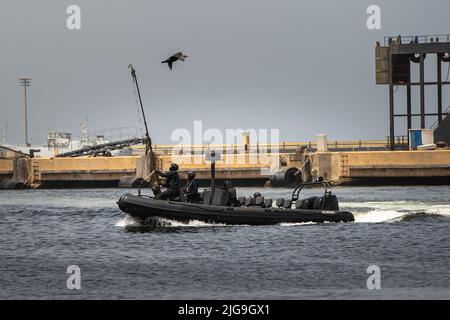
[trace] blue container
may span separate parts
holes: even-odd
[[[418,146],[422,145],[422,130],[418,129],[419,130],[410,130],[410,149],[417,149]]]

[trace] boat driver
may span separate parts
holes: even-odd
[[[157,170],[156,173],[159,176],[166,178],[165,187],[168,188],[164,191],[154,196],[157,199],[164,199],[162,200],[173,199],[179,197],[180,193],[180,180],[178,172],[179,166],[173,162],[170,167],[168,172],[162,172]]]
[[[188,177],[187,183],[184,189],[186,196],[186,202],[193,203],[197,203],[199,200],[199,195],[198,190],[199,186],[198,183],[195,178],[195,173],[191,171],[187,173],[187,179]]]

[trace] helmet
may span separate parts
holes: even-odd
[[[232,185],[231,181],[227,180],[225,180],[224,183],[224,187],[229,188],[227,187],[232,187]]]
[[[193,171],[191,171],[187,173],[188,178],[191,179],[195,178],[196,175],[195,174]]]
[[[253,196],[255,197],[253,198],[261,197],[262,196],[261,193],[257,192],[255,192]]]
[[[173,163],[172,163],[169,169],[171,171],[178,171],[179,168],[177,164]]]

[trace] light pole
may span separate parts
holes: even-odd
[[[31,145],[28,142],[28,128],[27,109],[27,87],[29,87],[31,83],[31,79],[29,78],[19,78],[20,86],[24,87],[24,108],[25,128],[25,144],[27,147]]]
[[[3,140],[3,144],[5,144],[6,143],[8,126],[8,124],[5,120],[4,125]]]

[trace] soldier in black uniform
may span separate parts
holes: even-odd
[[[199,195],[198,190],[199,186],[197,181],[195,179],[195,173],[191,171],[187,173],[188,180],[186,185],[184,189],[186,196],[186,202],[193,203],[197,203],[199,200]]]
[[[237,199],[236,190],[228,179],[224,182],[223,189],[227,191],[229,195],[229,199],[227,205],[230,206],[236,206],[237,204]]]
[[[169,171],[164,173],[156,170],[156,174],[159,176],[166,178],[166,182],[165,185],[167,189],[163,192],[160,193],[156,195],[155,196],[156,199],[162,199],[166,200],[169,199],[173,199],[179,196],[180,190],[180,180],[179,176],[178,171],[179,168],[177,164],[173,163],[172,163],[169,169]]]

